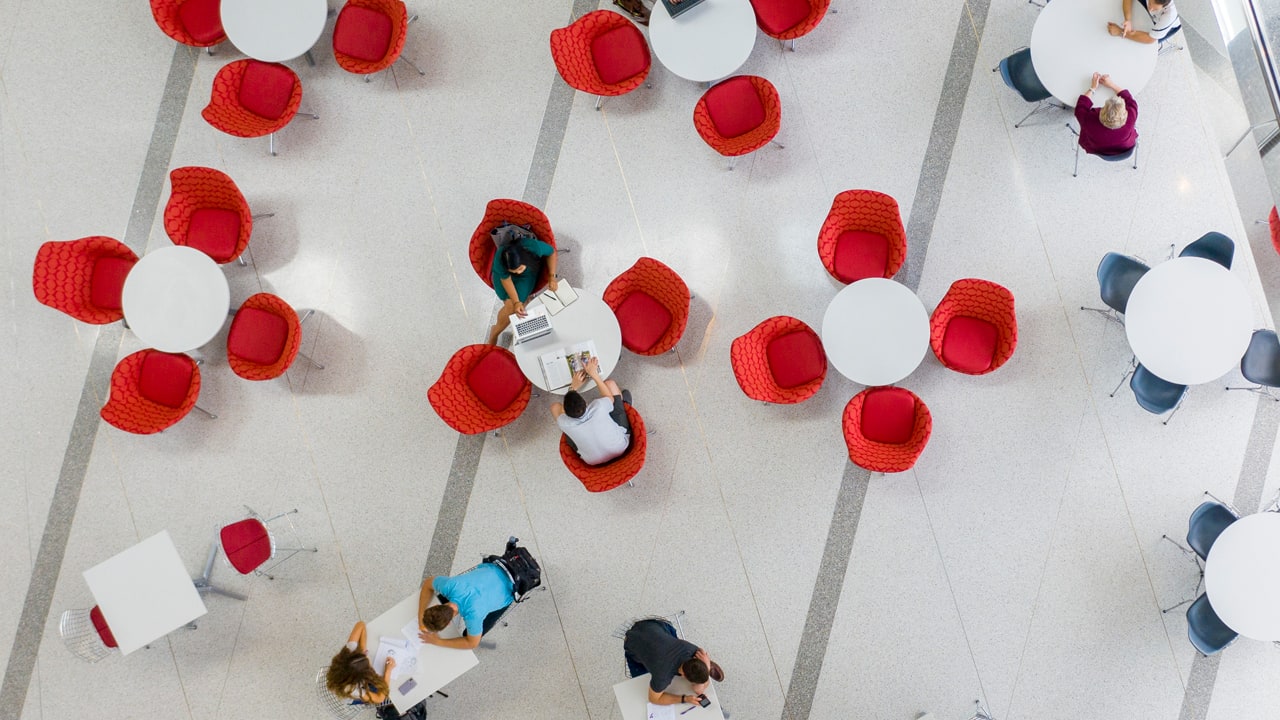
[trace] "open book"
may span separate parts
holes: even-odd
[[[542,303],[551,315],[555,315],[578,299],[578,295],[566,280],[560,278],[557,283],[557,290],[553,291],[548,288],[540,295]]]
[[[598,352],[593,341],[589,340],[570,347],[544,354],[539,358],[547,388],[553,390],[569,385],[574,374],[585,370],[586,366],[593,357],[598,357]]]

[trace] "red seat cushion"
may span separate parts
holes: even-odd
[[[910,440],[915,420],[915,400],[908,391],[891,387],[874,390],[867,394],[864,401],[860,426],[863,436],[872,441],[887,444],[902,444]]]
[[[766,353],[770,369],[776,383],[783,388],[791,388],[803,385],[822,376],[825,370],[825,356],[818,339],[809,332],[794,331],[774,339],[769,343]]]
[[[202,208],[194,211],[191,216],[186,239],[187,245],[203,252],[218,262],[227,262],[232,258],[239,240],[240,230],[240,216],[236,211],[214,208]]]
[[[635,352],[643,352],[653,347],[661,338],[670,326],[672,319],[671,313],[655,299],[646,293],[637,291],[629,294],[623,299],[615,313],[621,328],[623,345]]]
[[[467,376],[467,383],[480,401],[492,411],[499,412],[509,407],[516,399],[525,387],[526,379],[520,370],[513,357],[503,352],[490,352],[474,365]]]
[[[591,48],[593,62],[602,82],[606,84],[615,84],[632,77],[646,70],[650,63],[648,51],[643,36],[632,25],[624,25],[599,35],[592,41]]]
[[[221,0],[187,0],[178,7],[178,17],[183,27],[198,43],[212,43],[221,39],[225,35],[220,16],[220,8]]]
[[[288,322],[278,315],[258,308],[241,308],[236,314],[229,332],[227,343],[229,352],[248,361],[264,365],[269,365],[278,361],[284,350],[288,335]]]
[[[273,120],[281,118],[290,102],[297,77],[286,67],[274,64],[251,61],[246,68],[239,92],[239,102],[247,111],[266,119]]]
[[[174,408],[183,407],[192,383],[192,362],[187,356],[156,352],[152,352],[145,357],[140,372],[139,391],[143,397],[159,404]]]
[[[738,137],[762,125],[765,120],[765,109],[754,86],[746,76],[738,76],[725,81],[711,88],[705,95],[707,111],[720,135],[726,138]]]
[[[758,23],[766,33],[780,34],[794,27],[807,18],[811,11],[809,0],[752,0]]]
[[[837,275],[843,282],[850,283],[866,278],[883,277],[888,264],[889,248],[889,241],[880,234],[870,232],[850,230],[842,233],[837,238],[834,256],[834,267]]]
[[[90,611],[90,619],[101,640],[107,647],[114,648],[119,647],[99,607],[95,605]]]
[[[948,324],[942,341],[943,359],[948,366],[958,370],[975,373],[987,370],[991,365],[995,352],[998,336],[998,329],[993,324],[977,318],[966,316],[956,316]]]
[[[392,21],[387,15],[372,9],[348,4],[343,8],[336,22],[333,39],[334,49],[343,54],[371,62],[382,60],[386,55],[391,43]]]
[[[121,308],[121,295],[125,279],[133,265],[133,261],[112,257],[102,257],[95,262],[92,271],[90,286],[90,302],[99,308],[117,310]]]
[[[225,555],[235,569],[242,574],[248,574],[271,558],[271,546],[270,537],[265,524],[254,518],[248,518],[223,527],[220,532],[220,541]]]

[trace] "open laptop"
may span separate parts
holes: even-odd
[[[513,331],[513,345],[544,336],[553,331],[545,306],[539,305],[528,306],[526,317],[522,318],[513,315],[511,324]]]

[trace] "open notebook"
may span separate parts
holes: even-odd
[[[575,373],[584,370],[588,362],[594,357],[599,357],[594,341],[589,340],[566,348],[544,354],[539,357],[547,389],[552,390],[569,385]]]
[[[566,280],[560,278],[557,283],[557,290],[553,291],[548,288],[540,296],[541,302],[551,315],[555,315],[578,299],[578,295]]]

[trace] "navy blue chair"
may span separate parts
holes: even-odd
[[[1204,502],[1195,509],[1189,518],[1186,538],[1187,546],[1181,545],[1167,535],[1162,535],[1162,539],[1171,542],[1195,564],[1199,575],[1199,579],[1191,597],[1168,608],[1161,609],[1164,614],[1191,601],[1199,592],[1204,576],[1204,566],[1202,561],[1206,561],[1210,550],[1216,540],[1226,528],[1239,519],[1239,511],[1235,508],[1207,491],[1203,494],[1213,500]]]
[[[1186,614],[1188,629],[1188,636],[1191,643],[1200,653],[1206,656],[1216,654],[1231,644],[1238,638],[1238,634],[1224,623],[1213,609],[1206,594],[1201,594],[1188,608]]]
[[[1122,162],[1128,160],[1131,156],[1133,159],[1133,169],[1137,170],[1137,153],[1139,141],[1135,141],[1135,146],[1121,153],[1111,154],[1089,153],[1109,162]],[[1078,177],[1079,154],[1081,149],[1078,141],[1079,137],[1079,132],[1069,122],[1065,125],[1077,138],[1075,153],[1073,173],[1073,177]]]
[[[1123,324],[1121,316],[1125,311],[1129,297],[1137,283],[1150,268],[1145,264],[1134,258],[1109,251],[1102,259],[1097,269],[1097,274],[1101,299],[1108,309],[1081,306],[1081,310],[1087,310],[1099,313],[1108,319]]]
[[[1188,386],[1169,382],[1155,375],[1139,363],[1136,366],[1130,379],[1130,387],[1134,393],[1137,403],[1145,410],[1157,415],[1172,411],[1162,422],[1166,425],[1179,408]]]
[[[1032,61],[1030,48],[1024,48],[1001,60],[993,72],[999,72],[1006,86],[1016,91],[1027,102],[1036,103],[1036,107],[1031,110],[1027,115],[1013,126],[1017,128],[1027,121],[1031,116],[1048,107],[1060,107],[1051,101],[1052,95],[1043,85],[1035,71]]]
[[[1238,387],[1226,386],[1227,390],[1246,390],[1267,396],[1279,402],[1280,398],[1273,394],[1269,389],[1280,387],[1280,339],[1275,331],[1264,329],[1254,331],[1249,345],[1241,361],[1241,372],[1245,379],[1258,385],[1251,387]]]
[[[1188,245],[1179,253],[1179,257],[1197,257],[1213,261],[1221,265],[1225,268],[1230,269],[1234,253],[1234,244],[1232,240],[1221,233],[1215,232],[1208,232],[1195,241]]]

